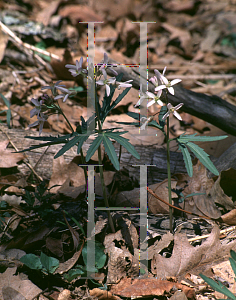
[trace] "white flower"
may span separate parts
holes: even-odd
[[[32,98],[31,101],[35,106],[35,108],[33,108],[30,112],[30,118],[31,118],[36,115],[40,115],[39,114],[41,111],[43,103],[43,100],[38,101],[38,99],[36,99]]]
[[[177,119],[182,120],[181,116],[175,111],[177,110],[183,106],[183,103],[181,103],[174,107],[169,103],[167,104],[168,112],[163,116],[162,120],[165,120],[168,116],[169,118],[170,113],[174,113],[173,114]]]
[[[108,62],[108,56],[105,52],[104,54],[104,57],[103,64],[100,68],[99,70],[101,71],[106,69],[109,68],[110,68],[110,69],[115,76],[119,75],[118,74],[113,68],[110,67],[113,65],[109,65]]]
[[[56,88],[62,92],[62,94],[56,96],[54,99],[57,100],[64,97],[63,102],[65,102],[70,95],[75,94],[75,92],[73,91],[69,91],[68,89],[61,86]]]
[[[33,127],[39,125],[39,136],[42,132],[44,123],[47,119],[48,117],[42,113],[39,113],[41,114],[37,116],[38,120],[37,121],[33,123],[28,125],[28,127]]]
[[[172,86],[182,81],[181,79],[175,79],[171,81],[167,81],[169,80],[164,76],[166,70],[166,66],[163,71],[163,74],[161,74],[158,70],[154,70],[155,74],[156,74],[157,78],[159,78],[163,84],[159,86],[158,85],[155,89],[155,91],[157,91],[167,88],[170,94],[174,95],[174,88]]]
[[[158,105],[163,106],[163,102],[160,99],[162,92],[162,90],[158,91],[156,95],[150,92],[146,92],[147,96],[152,99],[147,105],[147,107],[148,107],[155,103],[160,104]]]
[[[149,81],[153,83],[153,85],[155,85],[157,87],[159,85],[158,80],[156,76],[154,76],[150,78]]]
[[[135,107],[139,107],[137,106],[141,105],[142,102],[146,99],[148,99],[148,95],[147,94],[142,92],[142,83],[140,86],[140,96],[139,94],[140,97],[138,101],[134,106]]]
[[[82,74],[86,74],[87,72],[86,70],[82,68],[83,61],[83,57],[81,57],[79,63],[77,59],[76,61],[76,65],[66,64],[65,67],[70,69],[68,71],[72,73],[70,74],[74,77],[75,77],[82,73]]]
[[[116,80],[116,78],[114,77],[110,77],[112,78],[107,79],[107,74],[103,68],[102,70],[104,78],[104,80],[100,80],[96,81],[96,84],[101,85],[105,85],[107,96],[111,95],[110,94],[110,88],[109,84],[114,84]]]
[[[148,122],[152,121],[153,119],[152,115],[151,117],[145,118],[147,117],[142,117],[140,120],[140,121],[142,124],[140,128],[141,130],[145,130],[146,125],[147,127]]]
[[[125,82],[116,82],[116,84],[119,91],[120,89],[121,88],[125,88],[132,87],[132,84],[130,82],[134,81],[133,80],[129,80]]]

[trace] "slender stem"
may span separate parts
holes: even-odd
[[[170,151],[169,142],[170,144],[169,135],[169,116],[167,119],[167,164],[168,182],[168,192],[169,204],[172,204],[171,191],[171,178],[170,161]],[[169,215],[170,222],[169,224],[171,234],[173,231],[173,220],[172,209],[169,205]]]

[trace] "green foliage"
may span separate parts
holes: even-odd
[[[0,96],[3,100],[8,109],[6,110],[2,110],[0,113],[0,114],[6,112],[7,112],[7,122],[8,128],[11,128],[10,124],[11,118],[11,110],[10,108],[11,104],[0,92]]]
[[[196,136],[196,134],[191,135],[187,135],[181,134],[176,140],[182,153],[188,175],[191,177],[193,176],[193,167],[191,157],[188,148],[191,150],[204,166],[208,169],[215,175],[219,175],[219,173],[209,158],[209,156],[201,147],[191,142],[195,141],[199,141],[203,142],[210,141],[215,141],[224,139],[228,136],[218,136],[214,137],[202,136]]]
[[[96,241],[95,242],[95,267],[89,269],[87,265],[87,257],[89,257],[92,255],[91,250],[87,245],[87,243],[85,244],[83,249],[82,250],[82,255],[85,266],[80,265],[76,265],[75,268],[71,269],[65,274],[64,273],[64,278],[70,282],[74,279],[80,276],[87,276],[87,272],[90,272],[97,273],[99,269],[103,268],[105,265],[107,257],[105,253],[104,252],[104,246],[100,243]]]
[[[199,274],[204,281],[205,281],[215,290],[223,294],[229,298],[226,299],[236,300],[236,296],[230,291],[229,291],[227,287],[223,285],[220,281],[217,281],[217,282],[210,278],[202,274]],[[235,252],[232,250],[230,250],[230,254],[231,256],[229,259],[230,263],[236,277],[236,252]]]
[[[47,274],[53,274],[55,271],[59,266],[59,262],[56,258],[47,256],[42,251],[40,257],[40,258],[37,256],[33,254],[27,254],[21,257],[20,260],[23,263],[28,267],[31,269],[35,270],[39,270]]]

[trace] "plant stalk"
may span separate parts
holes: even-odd
[[[169,142],[170,144],[169,135],[169,116],[167,119],[167,165],[168,183],[168,192],[169,204],[172,204],[171,189],[171,178],[170,161],[170,149]],[[169,205],[169,218],[170,222],[169,223],[170,231],[172,234],[173,230],[173,218],[172,209]]]

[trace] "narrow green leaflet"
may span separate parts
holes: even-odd
[[[109,137],[113,139],[114,139],[120,144],[128,150],[132,155],[138,159],[140,159],[140,156],[132,144],[130,144],[126,138],[119,136],[122,134],[127,133],[125,132],[110,132],[105,135]]]
[[[103,138],[103,145],[104,143],[105,150],[108,155],[108,156],[116,170],[119,170],[119,162],[116,154],[115,149],[112,143],[108,137],[107,138],[107,134],[110,134],[108,133],[104,133]]]
[[[190,154],[187,148],[184,144],[179,143],[179,150],[181,150],[185,164],[186,169],[189,176],[191,177],[193,176],[193,172],[192,161]]]
[[[154,120],[152,120],[152,121],[148,123],[148,127],[149,126],[155,127],[163,131],[163,128],[165,128],[160,125]]]
[[[207,169],[208,169],[215,175],[219,175],[219,173],[218,171],[209,158],[209,155],[201,148],[195,144],[191,142],[187,142],[186,144],[195,155]]]
[[[92,143],[88,150],[86,157],[86,162],[88,162],[95,152],[101,143],[103,139],[103,135],[98,135]]]
[[[236,298],[234,294],[228,290],[226,286],[224,286],[219,280],[218,283],[212,279],[202,274],[199,274],[203,279],[205,281],[215,290],[227,296],[228,297],[230,298],[228,299],[236,300]]]
[[[56,141],[63,140],[63,141],[72,137],[75,135],[78,135],[78,133],[74,132],[75,133],[64,135],[65,136],[60,136],[58,135],[57,137],[53,136],[37,136],[39,137],[31,136],[26,136],[23,138],[34,139],[32,140],[47,141]]]
[[[232,250],[230,250],[230,254],[232,258],[236,261],[236,252]],[[235,275],[236,277],[236,272]]]
[[[62,155],[71,148],[84,137],[82,136],[77,136],[72,139],[61,148],[54,157],[54,159],[55,159],[61,156]]]
[[[185,135],[183,134],[181,135],[177,138],[178,142],[183,143],[185,143],[191,141],[199,141],[203,142],[208,141],[215,141],[224,139],[228,137],[227,135],[223,136],[213,136],[215,137],[209,136],[196,136],[196,134],[189,135]]]
[[[77,149],[77,154],[79,154],[81,150],[83,143],[88,139],[89,135],[85,135],[87,136],[82,136],[79,142]]]

